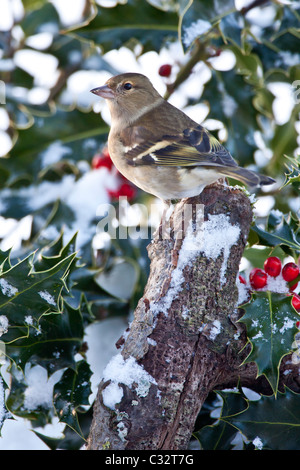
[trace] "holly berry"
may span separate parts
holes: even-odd
[[[113,166],[113,163],[111,159],[107,150],[103,150],[101,154],[97,154],[95,155],[94,156],[91,163],[92,169],[98,169],[104,167],[108,168],[110,171]]]
[[[288,282],[290,282],[294,280],[298,276],[300,271],[298,266],[293,262],[292,262],[285,264],[285,265],[282,270],[282,275],[284,280]]]
[[[290,287],[289,288],[290,291],[294,291],[298,285],[298,282],[295,283],[295,284]]]
[[[240,283],[247,285],[246,284],[246,280],[240,275],[239,274],[239,279]]]
[[[169,64],[165,64],[161,66],[160,67],[158,72],[160,76],[165,77],[169,77],[171,73],[172,69],[172,66]]]
[[[296,294],[293,294],[292,303],[293,307],[298,311],[300,311],[300,296]]]
[[[280,274],[281,270],[281,261],[278,257],[274,256],[273,257],[269,257],[265,260],[264,265],[264,269],[267,274],[272,277],[276,277]]]
[[[267,275],[265,271],[259,268],[253,268],[249,275],[250,285],[255,289],[259,289],[265,287],[267,283]]]
[[[134,198],[136,194],[136,191],[134,187],[127,183],[123,183],[118,189],[119,190],[112,191],[114,190],[108,190],[108,192],[109,196],[113,199],[117,199],[122,196],[125,196],[130,200]]]

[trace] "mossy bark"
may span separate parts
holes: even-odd
[[[113,411],[103,404],[102,393],[110,382],[101,382],[94,407],[94,416],[88,441],[88,449],[178,450],[187,448],[197,416],[210,391],[214,389],[237,385],[239,381],[252,388],[268,390],[268,386],[263,377],[256,379],[257,372],[255,364],[240,365],[250,351],[246,348],[247,338],[242,324],[236,322],[240,316],[238,306],[238,292],[236,284],[240,261],[246,244],[252,219],[252,208],[248,197],[243,191],[218,185],[210,185],[199,196],[180,201],[175,207],[171,217],[167,238],[162,239],[159,229],[148,249],[151,265],[149,278],[143,296],[138,303],[130,330],[118,343],[124,359],[132,357],[151,375],[155,382],[150,384],[147,396],[139,396],[134,385],[129,387],[121,383],[124,395]],[[178,241],[178,233],[181,228],[183,209],[188,204],[193,206],[204,205],[204,222],[212,215],[225,214],[232,225],[240,228],[238,240],[231,247],[225,271],[226,282],[221,283],[220,278],[224,257],[222,251],[216,259],[210,258],[201,253],[181,270],[184,280],[172,298],[172,278],[184,238]],[[219,334],[213,334],[217,324]]]

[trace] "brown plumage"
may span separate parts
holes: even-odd
[[[108,142],[109,153],[115,165],[124,176],[145,191],[165,200],[176,199],[194,196],[200,194],[204,187],[226,176],[234,178],[251,187],[275,183],[273,179],[243,168],[239,167],[225,147],[203,127],[191,119],[184,113],[163,99],[144,75],[133,73],[127,73],[111,77],[104,86],[90,90],[94,93],[106,99],[111,114],[112,122]]]

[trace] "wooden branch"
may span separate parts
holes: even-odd
[[[197,416],[210,391],[214,389],[237,385],[238,381],[244,385],[271,393],[265,377],[258,378],[255,363],[240,366],[250,350],[245,347],[247,340],[243,324],[234,322],[240,317],[238,306],[238,292],[236,281],[252,218],[252,211],[249,199],[244,192],[221,185],[210,185],[199,196],[183,200],[176,205],[167,227],[162,226],[147,249],[151,263],[150,275],[143,296],[138,303],[130,329],[118,342],[119,352],[106,368],[94,406],[94,414],[87,449],[140,450],[179,450],[187,448]],[[113,367],[117,361],[117,370]]]

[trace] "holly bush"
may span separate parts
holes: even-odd
[[[204,123],[226,146],[242,166],[254,168],[275,178],[276,185],[256,192],[254,207],[268,207],[262,212],[256,210],[243,260],[245,288],[253,292],[244,300],[242,322],[246,325],[251,351],[247,360],[257,362],[259,375],[265,375],[274,393],[255,400],[242,389],[212,392],[198,417],[194,435],[203,449],[232,449],[237,435],[242,436],[242,448],[299,449],[299,395],[291,390],[278,391],[278,373],[282,358],[290,354],[293,361],[298,361],[299,315],[294,301],[300,287],[282,282],[282,274],[263,288],[253,288],[247,279],[251,268],[264,269],[265,259],[275,256],[284,264],[298,261],[300,250],[299,217],[299,117],[300,107],[299,2],[258,1],[245,4],[232,0],[130,0],[119,2],[84,1],[77,20],[70,24],[63,15],[58,3],[42,0],[23,0],[0,32],[0,100],[1,104],[0,213],[0,324],[2,357],[0,424],[16,416],[29,420],[37,435],[52,449],[77,449],[82,447],[88,434],[92,414],[91,391],[92,370],[87,358],[86,327],[114,316],[129,317],[142,293],[147,278],[149,265],[146,249],[152,228],[146,219],[141,223],[140,237],[117,236],[123,229],[121,217],[116,227],[116,237],[106,237],[101,228],[104,213],[112,206],[112,221],[116,221],[119,214],[118,197],[125,196],[133,209],[135,203],[152,204],[152,199],[124,180],[111,164],[106,147],[109,124],[104,106],[88,91],[113,74],[134,70],[147,74],[169,100],[194,116],[205,108]],[[55,418],[65,424],[64,436],[54,439],[39,430]],[[220,409],[218,421],[212,414]]]

